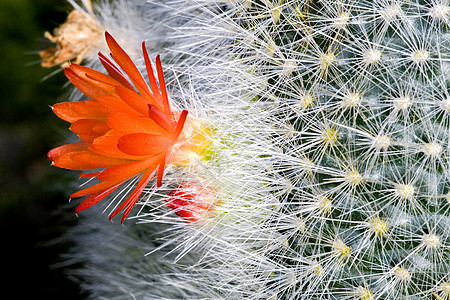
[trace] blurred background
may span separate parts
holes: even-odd
[[[66,171],[51,167],[46,155],[48,150],[63,143],[68,124],[58,119],[52,112],[49,106],[63,100],[68,88],[63,87],[67,81],[59,68],[45,69],[40,66],[38,52],[50,46],[43,36],[46,30],[52,32],[54,28],[63,22],[71,8],[65,0],[0,0],[0,34],[1,38],[0,65],[0,117],[0,228],[2,260],[7,265],[1,285],[6,296],[1,298],[8,299],[8,293],[14,299],[83,299],[76,282],[69,280],[66,274],[68,267],[61,266],[61,256],[70,245],[57,242],[64,234],[66,228],[77,221],[72,209],[68,209],[68,192],[63,188],[73,174]]]

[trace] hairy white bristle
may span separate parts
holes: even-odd
[[[415,193],[415,189],[413,185],[411,184],[395,184],[395,194],[401,198],[402,199],[412,199]]]
[[[398,280],[403,281],[409,281],[411,278],[411,274],[406,268],[400,267],[396,267],[394,271],[394,275]]]
[[[382,56],[382,52],[380,50],[374,49],[369,49],[363,52],[363,61],[367,64],[375,64],[379,62]]]
[[[400,5],[396,3],[385,6],[382,10],[381,13],[381,14],[386,21],[390,21],[401,14],[402,13],[402,9]]]
[[[429,143],[427,143],[423,144],[422,149],[423,147],[423,153],[433,159],[438,157],[442,152],[443,150],[443,148],[439,143],[433,142]]]
[[[425,246],[432,248],[436,248],[440,246],[440,237],[434,234],[426,234],[422,236],[422,241]]]
[[[433,18],[444,20],[448,20],[448,19],[450,15],[450,8],[443,0],[443,3],[435,3],[429,10],[429,15]]]
[[[411,53],[411,60],[417,63],[423,63],[428,60],[430,55],[428,51],[424,50],[417,50]]]

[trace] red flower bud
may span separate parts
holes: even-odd
[[[173,191],[168,194],[165,198],[167,206],[174,210],[175,214],[189,222],[193,222],[204,219],[207,214],[214,209],[214,198],[211,190],[207,188],[197,185],[193,185],[186,183],[182,183]]]

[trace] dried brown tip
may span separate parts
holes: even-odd
[[[42,61],[41,64],[42,67],[52,67],[58,65],[64,68],[68,66],[68,61],[71,60],[78,64],[82,62],[86,55],[92,51],[96,51],[103,40],[103,34],[104,30],[93,16],[79,10],[73,10],[68,16],[65,22],[59,27],[54,29],[53,35],[48,32],[45,32],[44,36],[52,42],[56,43],[55,47],[51,47],[45,50],[39,52]]]

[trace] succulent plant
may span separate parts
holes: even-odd
[[[98,263],[93,255],[84,273],[93,278],[108,274],[107,289],[117,291],[106,298],[134,296],[138,298],[315,299],[450,299],[450,175],[449,171],[450,97],[450,6],[446,0],[419,1],[375,0],[315,1],[303,0],[255,1],[169,0],[149,3],[132,2],[144,12],[149,28],[165,23],[166,42],[151,50],[162,53],[167,86],[172,87],[171,100],[177,108],[187,109],[200,122],[209,142],[208,151],[191,158],[187,164],[174,167],[165,174],[165,183],[157,189],[151,184],[145,189],[134,218],[139,221],[124,233],[128,251],[110,254]],[[152,260],[152,271],[142,256],[147,250],[164,261],[165,271]],[[105,234],[87,233],[71,235],[80,245]],[[119,272],[105,268],[115,255],[125,262]],[[98,297],[97,285],[94,280],[88,287]],[[171,283],[166,295],[160,287]],[[148,18],[159,11],[157,22]],[[81,218],[78,227],[88,226]]]

